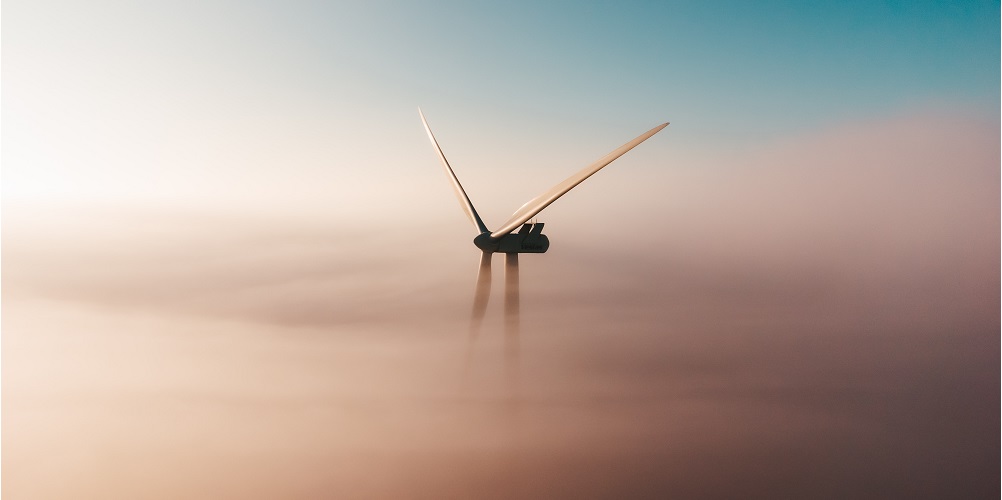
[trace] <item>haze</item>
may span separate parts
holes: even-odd
[[[3,29],[3,496],[13,498],[975,498],[999,496],[999,4],[796,7],[594,5],[510,6],[198,2],[153,6],[7,1]],[[505,377],[498,264],[495,288],[469,373],[464,374],[469,315],[479,253],[470,242],[474,235],[423,132],[418,104],[489,228],[528,199],[657,123],[673,124],[541,212],[551,250],[521,257],[522,333],[517,382]]]

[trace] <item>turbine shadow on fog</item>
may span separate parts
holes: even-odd
[[[504,301],[505,323],[505,348],[506,368],[510,377],[514,377],[517,358],[520,326],[519,309],[520,305],[518,259],[519,253],[545,253],[549,246],[549,238],[542,233],[544,223],[526,223],[541,211],[583,181],[633,148],[665,128],[669,123],[660,124],[618,148],[524,204],[497,230],[490,231],[480,217],[445,156],[419,107],[419,114],[428,136],[451,182],[462,207],[478,231],[472,243],[482,251],[472,310],[467,366],[468,371],[474,342],[484,317],[489,299],[491,284],[491,260],[494,253],[505,253],[505,290]]]

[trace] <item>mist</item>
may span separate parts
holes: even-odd
[[[412,190],[395,190],[393,210],[361,210],[359,200],[380,194],[348,184],[332,188],[346,196],[300,199],[289,185],[257,205],[225,196],[158,205],[135,200],[72,204],[53,200],[17,200],[3,206],[3,494],[15,498],[401,498],[790,498],[989,497],[999,494],[999,130],[997,121],[936,108],[815,130],[738,152],[670,153],[670,146],[639,147],[540,214],[552,243],[548,253],[521,257],[522,323],[517,384],[504,374],[501,259],[495,259],[494,291],[468,374],[464,372],[470,310],[479,254],[471,244],[473,233],[429,151]],[[467,186],[479,209],[505,199],[515,181],[499,177],[496,185]]]

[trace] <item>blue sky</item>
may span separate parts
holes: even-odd
[[[886,112],[925,101],[952,101],[976,107],[998,107],[999,39],[997,2],[971,2],[955,5],[939,2],[834,2],[827,4],[792,2],[671,3],[634,2],[620,3],[572,2],[496,4],[423,3],[370,6],[271,5],[262,7],[252,22],[260,31],[242,33],[266,44],[273,35],[280,46],[261,55],[283,60],[301,79],[356,92],[391,103],[418,101],[429,107],[452,104],[487,114],[540,112],[585,117],[592,113],[615,117],[662,113],[695,126],[694,133],[713,134],[723,130],[727,140],[742,140],[750,121],[775,134],[833,119]],[[266,74],[276,70],[272,66],[256,68]]]
[[[701,155],[708,151],[743,150],[811,130],[931,107],[980,114],[997,121],[999,105],[999,6],[997,2],[616,2],[475,3],[467,2],[191,2],[171,3],[54,2],[9,3],[4,33],[4,102],[8,141],[7,162],[8,192],[53,190],[66,195],[87,180],[79,178],[58,189],[52,187],[82,171],[107,172],[131,189],[170,181],[191,187],[191,176],[214,172],[269,176],[273,164],[283,163],[307,177],[362,163],[406,175],[423,148],[415,108],[423,106],[448,155],[510,146],[550,153],[539,166],[595,142],[591,157],[662,121],[672,121],[668,139],[675,154]],[[133,166],[151,153],[158,161],[149,171]],[[45,144],[60,143],[65,159]],[[113,136],[122,142],[96,147]],[[550,149],[541,148],[542,137],[552,141]],[[274,151],[259,151],[263,144],[274,144]],[[115,183],[104,177],[100,191]]]

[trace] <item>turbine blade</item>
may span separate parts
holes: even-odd
[[[464,386],[468,383],[473,357],[473,350],[476,339],[485,314],[490,292],[491,284],[491,265],[492,253],[488,252],[483,252],[481,257],[474,297],[470,328],[467,347],[466,358],[464,364],[463,376]]]
[[[646,140],[667,126],[668,122],[653,128],[576,173],[547,191],[526,203],[520,208],[497,230],[491,234],[491,238],[500,238],[509,233],[534,216],[563,195],[592,175],[633,148]]]
[[[505,253],[505,298],[504,302],[505,318],[505,352],[509,367],[510,374],[514,375],[519,352],[520,312],[519,281],[518,253]]]
[[[457,196],[461,204],[469,217],[481,234],[489,231],[484,224],[473,205],[450,165],[437,141],[434,136],[422,112],[419,107],[419,114],[428,136],[438,155],[452,183]]]
[[[471,324],[471,342],[478,332],[486,311],[491,287],[491,265],[492,253],[488,252],[482,252],[473,305]]]

